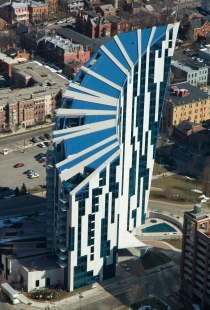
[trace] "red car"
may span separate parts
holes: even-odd
[[[44,158],[40,160],[39,163],[42,163],[47,162],[47,158]]]
[[[16,168],[23,167],[25,165],[22,163],[18,163],[13,166]]]

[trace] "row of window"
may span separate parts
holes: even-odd
[[[197,73],[192,73],[194,74],[188,74],[189,79],[190,78],[197,77]],[[201,72],[200,70],[199,72],[200,76],[202,73],[202,75],[207,74],[207,70]]]

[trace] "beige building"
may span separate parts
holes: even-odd
[[[206,120],[210,119],[210,95],[194,86],[187,83],[178,83],[180,84],[172,85],[168,86],[166,90],[165,101],[163,112],[163,131],[166,132],[168,131],[171,132],[174,126],[178,125],[180,123],[184,120],[187,120],[191,122],[200,123]]]

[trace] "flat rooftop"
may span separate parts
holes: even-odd
[[[56,269],[60,268],[56,262],[56,257],[46,256],[48,257],[44,257],[33,259],[33,257],[29,258],[31,259],[27,261],[22,261],[21,259],[21,264],[23,268],[24,268],[28,271],[48,270],[54,268]]]
[[[209,95],[205,92],[186,82],[181,82],[183,83],[179,83],[172,85],[167,86],[166,90],[165,101],[170,101],[173,106],[178,106],[180,105],[192,103],[194,101],[195,102],[199,100],[205,100],[209,98]],[[185,97],[176,96],[176,94],[171,91],[171,88],[176,86],[179,90],[186,90],[188,91],[188,95]]]

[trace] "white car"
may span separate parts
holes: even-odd
[[[33,173],[35,174],[32,174],[28,177],[30,178],[33,179],[31,178],[35,178],[39,177],[39,174],[38,173]]]
[[[15,197],[15,194],[11,194],[7,196],[4,196],[4,199],[9,199]]]
[[[47,26],[52,26],[54,24],[49,23],[51,24],[47,24]]]
[[[42,148],[46,147],[46,145],[42,142],[41,142],[37,145]]]
[[[27,176],[29,176],[35,173],[34,172],[33,170],[29,170],[27,173]]]

